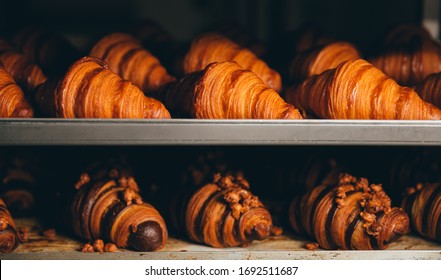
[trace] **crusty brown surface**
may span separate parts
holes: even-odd
[[[319,75],[313,76],[302,82],[299,86],[288,89],[287,94],[287,101],[293,104],[298,108],[322,118],[329,119],[385,119],[408,120],[441,120],[441,110],[433,105],[423,101],[411,88],[399,86],[395,81],[387,77],[383,72],[364,60],[359,59],[346,61],[334,69],[328,70]]]
[[[192,73],[187,75],[178,82],[166,85],[159,93],[157,98],[163,102],[170,111],[180,114],[202,119],[301,119],[300,113],[291,105],[285,102],[276,91],[268,87],[252,72],[243,68],[234,62],[220,62],[210,64],[201,71]]]
[[[439,108],[441,108],[441,72],[437,72],[439,73],[434,73],[426,77],[421,83],[416,85],[415,90],[418,94],[423,100],[432,104],[438,107]]]
[[[209,64],[214,62],[235,61],[244,68],[252,71],[269,87],[277,91],[281,91],[282,85],[281,78],[278,72],[268,67],[266,63],[257,57],[253,52],[246,48],[240,47],[240,46],[224,36],[217,33],[202,33],[194,39],[190,48],[184,60],[184,72],[189,73],[202,70]]]
[[[152,92],[157,91],[160,86],[168,82],[176,80],[175,78],[168,74],[166,69],[162,66],[159,60],[147,50],[143,48],[141,43],[129,34],[121,33],[111,33],[100,40],[95,44],[90,53],[90,56],[97,57],[107,62],[111,70],[123,78],[131,81],[147,95]]]
[[[36,95],[35,100],[43,114],[47,116],[67,118],[170,118],[170,114],[161,102],[149,97],[146,97],[141,90],[128,81],[121,78],[110,70],[105,62],[97,58],[89,57],[85,57],[72,64],[68,71],[60,81],[48,80],[39,87]]]
[[[289,220],[295,232],[304,236],[308,236],[319,243],[323,249],[342,249],[347,250],[354,249],[361,250],[384,249],[393,241],[399,237],[409,232],[409,219],[407,215],[401,208],[391,207],[391,201],[380,185],[369,184],[365,178],[358,178],[342,173],[339,179],[339,183],[334,185],[320,185],[302,196],[296,197],[291,204],[289,210]]]
[[[30,104],[26,99],[24,94],[22,90],[16,83],[12,76],[8,73],[0,62],[0,117],[5,118],[28,118],[33,117],[34,113],[32,108]]]

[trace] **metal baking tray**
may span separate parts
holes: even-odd
[[[441,145],[441,121],[394,121],[360,120],[301,120],[297,121],[277,120],[205,120],[183,119],[159,120],[105,119],[0,119],[0,145],[422,145]]]
[[[30,228],[29,242],[21,244],[13,253],[1,254],[1,259],[107,259],[161,259],[168,260],[181,259],[185,260],[206,259],[282,259],[331,260],[335,259],[342,260],[352,260],[365,259],[369,260],[380,259],[405,259],[409,260],[418,259],[430,260],[435,259],[441,259],[441,245],[412,235],[404,236],[392,244],[385,250],[365,251],[323,250],[319,249],[313,251],[305,249],[305,245],[309,241],[290,234],[289,231],[281,236],[275,236],[263,241],[256,241],[245,247],[224,248],[220,249],[194,243],[190,241],[174,237],[169,238],[165,247],[158,252],[138,252],[122,249],[114,253],[84,253],[79,252],[84,242],[58,233],[54,238],[47,239],[41,235],[42,227],[35,218],[22,219],[16,219],[17,225]]]

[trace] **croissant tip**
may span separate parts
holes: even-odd
[[[267,223],[259,223],[255,225],[254,226],[250,233],[250,237],[254,240],[263,240],[267,238],[271,235],[271,225]]]
[[[157,222],[153,221],[147,221],[142,223],[137,226],[135,231],[129,236],[128,242],[129,246],[138,251],[154,251],[160,249],[164,245],[163,230]]]

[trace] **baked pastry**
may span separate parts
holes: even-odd
[[[279,92],[282,88],[281,77],[274,69],[269,68],[267,64],[256,56],[253,52],[248,49],[241,47],[229,39],[217,33],[203,33],[196,37],[192,42],[190,49],[184,59],[184,73],[189,73],[202,70],[209,64],[214,62],[235,61],[244,68],[252,71],[269,87]]]
[[[30,104],[26,99],[22,89],[18,86],[13,78],[6,70],[0,61],[0,118],[28,118],[33,117],[34,112]]]
[[[70,64],[80,57],[78,51],[61,35],[45,29],[33,26],[29,26],[22,29],[17,32],[14,37],[13,40],[19,51],[23,53],[31,62],[35,63],[41,67],[46,75],[50,76],[64,73]]]
[[[341,41],[323,45],[310,49],[298,54],[292,61],[290,69],[290,77],[292,81],[299,82],[311,76],[319,74],[326,70],[335,68],[342,62],[352,59],[357,59],[361,58],[360,53],[355,46],[350,43]]]
[[[15,154],[13,155],[3,156],[0,160],[0,196],[8,208],[8,209],[15,217],[24,216],[32,211],[35,211],[36,195],[35,195],[40,178],[40,173],[38,169],[39,164],[36,160],[32,159],[28,156]]]
[[[74,63],[60,81],[53,80],[49,80],[38,87],[35,98],[35,101],[42,113],[47,116],[65,118],[170,118],[170,114],[162,103],[152,98],[146,97],[141,90],[128,81],[121,78],[109,69],[107,64],[99,59],[91,57],[84,57]]]
[[[418,233],[426,238],[440,242],[441,242],[441,184],[437,183],[429,183],[423,184],[419,183],[414,187],[408,188],[407,192],[403,199],[402,204],[403,208],[409,216],[412,227]]]
[[[429,75],[441,71],[441,44],[431,38],[424,29],[415,27],[411,28],[405,26],[392,32],[386,39],[386,46],[382,53],[371,60],[372,64],[379,68],[387,75],[396,80],[400,85],[411,86],[421,82]]]
[[[410,88],[400,86],[393,80],[389,78],[381,71],[362,59],[345,61],[334,69],[328,70],[318,75],[310,77],[298,86],[288,89],[286,96],[287,100],[298,108],[321,118],[330,119],[385,119],[408,120],[441,120],[441,110],[423,100]]]
[[[369,185],[367,179],[354,177],[348,174],[341,174],[337,184],[318,186],[302,196],[297,196],[292,202],[289,209],[289,220],[296,233],[316,240],[323,249],[363,250],[384,249],[392,242],[401,236],[409,232],[409,217],[401,208],[391,207],[391,201],[380,185],[373,184]]]
[[[152,92],[157,91],[160,86],[176,79],[169,75],[158,59],[145,49],[142,46],[140,42],[129,34],[121,33],[113,33],[104,37],[95,44],[90,53],[90,56],[97,57],[105,61],[111,70],[123,78],[131,81],[147,95]]]
[[[165,245],[168,235],[166,225],[161,215],[153,206],[143,201],[140,195],[138,186],[129,169],[123,165],[115,164],[110,165],[101,163],[90,168],[82,174],[75,186],[76,191],[70,205],[70,219],[74,232],[79,236],[90,241],[98,239],[103,239],[111,242],[121,248],[131,248],[140,251],[153,251],[161,249]]]
[[[416,85],[414,89],[423,100],[427,102],[431,103],[439,108],[441,108],[441,72],[437,72],[439,73],[434,73],[426,77],[421,83]]]
[[[214,177],[213,181],[204,185],[191,194],[188,200],[184,201],[179,201],[183,206],[184,223],[186,233],[191,240],[214,247],[232,247],[245,245],[255,240],[263,240],[270,236],[273,228],[272,219],[270,214],[265,208],[258,198],[251,193],[249,189],[249,183],[240,175],[222,175],[218,172]],[[175,215],[181,215],[178,211]]]
[[[0,253],[8,253],[13,251],[19,246],[21,239],[19,232],[12,217],[5,204],[3,200],[0,197]]]
[[[301,119],[300,113],[291,105],[285,102],[276,91],[267,87],[258,76],[249,70],[244,69],[235,62],[220,62],[210,64],[201,71],[195,72],[187,75],[179,81],[165,85],[159,92],[157,98],[162,101],[169,110],[179,115],[189,116],[201,119]]]
[[[3,64],[4,68],[8,71],[17,83],[23,89],[26,94],[33,90],[37,86],[45,81],[46,77],[39,66],[33,63],[28,59],[21,53],[15,50],[7,41],[0,39],[0,60]]]

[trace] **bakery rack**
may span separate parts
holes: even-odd
[[[431,150],[441,148],[441,121],[378,121],[356,120],[309,120],[293,121],[271,120],[191,120],[187,119],[153,120],[53,119],[37,119],[0,119],[0,153],[8,149],[52,150],[59,151],[74,146],[76,151],[80,151],[88,146],[137,149],[148,146],[152,149],[161,146],[173,147],[175,151],[188,146],[226,147],[233,146],[246,149],[251,146],[264,149],[279,147],[283,149],[332,146],[348,150],[383,147],[407,150],[413,147],[426,147]],[[103,1],[77,0],[63,1],[46,0],[42,1],[6,1],[4,10],[11,9],[0,20],[0,26],[10,26],[9,22],[33,23],[37,17],[42,22],[58,28],[77,41],[79,46],[88,44],[78,31],[93,31],[114,30],[119,20],[130,19],[134,13],[137,18],[148,17],[159,20],[181,40],[193,35],[212,19],[239,19],[239,23],[248,25],[260,39],[273,39],[283,31],[300,27],[305,21],[314,20],[328,27],[339,35],[344,35],[348,32],[358,43],[373,43],[375,35],[386,26],[402,22],[429,22],[433,35],[441,34],[440,21],[441,7],[436,0],[417,0],[393,1],[373,0],[368,3],[348,0],[332,1],[292,1],[288,0],[230,1],[124,1],[112,0],[106,1],[106,13],[102,12]],[[43,226],[35,219],[18,219],[17,224],[31,228],[31,242],[22,244],[14,253],[0,255],[0,259],[189,259],[308,259],[312,260],[329,259],[441,259],[441,244],[434,243],[412,235],[403,237],[384,251],[345,251],[307,250],[303,247],[307,241],[289,233],[240,248],[216,249],[171,237],[165,248],[157,252],[135,252],[127,250],[103,254],[78,252],[82,245],[77,239],[59,234],[53,239],[43,238],[40,234]]]
[[[0,145],[5,149],[28,146],[32,149],[44,148],[49,149],[53,146],[61,146],[57,149],[73,146],[80,150],[86,146],[114,146],[121,148],[125,146],[135,149],[145,146],[172,146],[176,149],[186,146],[237,146],[245,148],[252,146],[272,148],[280,145],[284,147],[307,146],[337,146],[342,149],[351,146],[361,149],[365,146],[430,146],[434,148],[441,145],[441,123],[434,121],[356,121],[312,120],[290,121],[238,120],[191,120],[183,119],[161,120],[80,120],[34,119],[30,120],[4,119],[0,121]],[[309,251],[304,248],[306,240],[290,235],[289,229],[283,236],[272,237],[268,240],[254,243],[247,247],[239,248],[216,249],[171,237],[164,248],[158,252],[134,252],[126,249],[116,253],[90,254],[78,252],[83,243],[74,238],[61,235],[49,240],[39,235],[42,226],[34,219],[18,219],[18,224],[26,226],[31,229],[31,242],[22,244],[14,253],[1,255],[1,259],[310,259],[314,260],[327,259],[441,259],[441,244],[434,243],[412,235],[403,237],[384,251],[331,251],[321,250]]]

